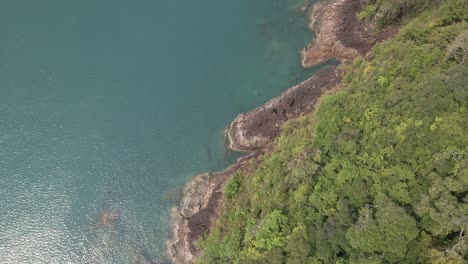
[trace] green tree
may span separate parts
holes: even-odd
[[[352,247],[367,253],[380,254],[388,261],[393,263],[403,259],[408,249],[408,244],[418,236],[418,229],[416,225],[416,221],[402,208],[398,206],[385,197],[382,197],[377,200],[375,205],[368,205],[360,210],[360,216],[357,224],[349,229],[347,236]]]

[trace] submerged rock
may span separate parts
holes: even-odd
[[[102,226],[110,226],[120,219],[120,217],[117,211],[111,210],[112,211],[107,211],[103,212],[99,218],[99,224]]]
[[[304,3],[300,6],[296,8],[296,12],[302,15],[304,15],[307,11],[311,5],[311,1],[310,0],[306,0],[305,3]]]

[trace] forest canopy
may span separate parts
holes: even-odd
[[[316,112],[285,124],[273,152],[265,156],[255,172],[247,175],[238,174],[226,184],[223,210],[214,230],[199,243],[203,253],[197,261],[201,263],[457,263],[467,263],[468,253],[468,67],[466,60],[468,52],[468,2],[463,0],[437,1],[400,0],[384,1],[370,1],[368,7],[359,16],[363,19],[380,19],[382,26],[400,19],[404,25],[395,38],[375,45],[370,59],[358,58],[351,64],[343,67],[347,73],[340,89],[322,97]]]

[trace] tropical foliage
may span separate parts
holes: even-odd
[[[265,156],[257,170],[250,175],[235,175],[227,185],[223,211],[214,231],[200,243],[204,254],[197,260],[201,263],[422,263],[466,263],[468,254],[468,66],[466,62],[468,30],[468,2],[456,0],[422,7],[417,5],[424,1],[378,1],[371,3],[370,16],[386,13],[386,19],[394,19],[399,16],[384,8],[393,4],[406,3],[405,8],[426,8],[417,16],[409,19],[397,38],[375,45],[371,59],[358,58],[350,65],[341,90],[323,97],[316,112],[286,124],[273,152]]]

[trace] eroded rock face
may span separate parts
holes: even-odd
[[[174,263],[192,263],[194,257],[198,253],[192,242],[196,240],[197,236],[206,232],[210,223],[205,212],[216,208],[210,208],[210,197],[216,193],[215,196],[219,198],[218,192],[220,191],[220,183],[225,180],[225,175],[221,174],[203,174],[197,176],[184,187],[181,203],[179,207],[174,207],[171,212],[171,221],[173,228],[174,240],[167,241],[169,253]],[[196,222],[200,222],[200,218],[204,218],[200,227]]]
[[[357,18],[357,14],[365,7],[366,0],[324,0],[315,5],[311,14],[309,28],[316,33],[316,37],[313,43],[310,44],[301,51],[302,59],[301,63],[303,67],[311,67],[317,65],[333,58],[343,61],[350,60],[359,55],[364,55],[370,48],[375,41],[372,36],[373,29],[367,24]]]
[[[278,97],[271,100],[264,105],[247,113],[240,114],[231,124],[226,132],[229,148],[240,151],[254,151],[263,148],[274,140],[280,132],[281,125],[289,119],[298,117],[304,114],[312,111],[318,98],[322,95],[324,91],[337,85],[342,80],[342,73],[337,66],[332,66],[318,72],[311,78],[287,90]]]
[[[230,176],[241,170],[246,170],[249,166],[249,161],[258,157],[261,153],[257,153],[244,157],[240,158],[236,164],[231,166],[222,172],[216,173],[209,173],[196,176],[185,186],[179,206],[173,207],[171,212],[172,238],[166,241],[169,259],[174,263],[193,263],[194,259],[200,253],[195,244],[200,237],[211,229],[215,221],[219,215],[223,199],[223,185]]]

